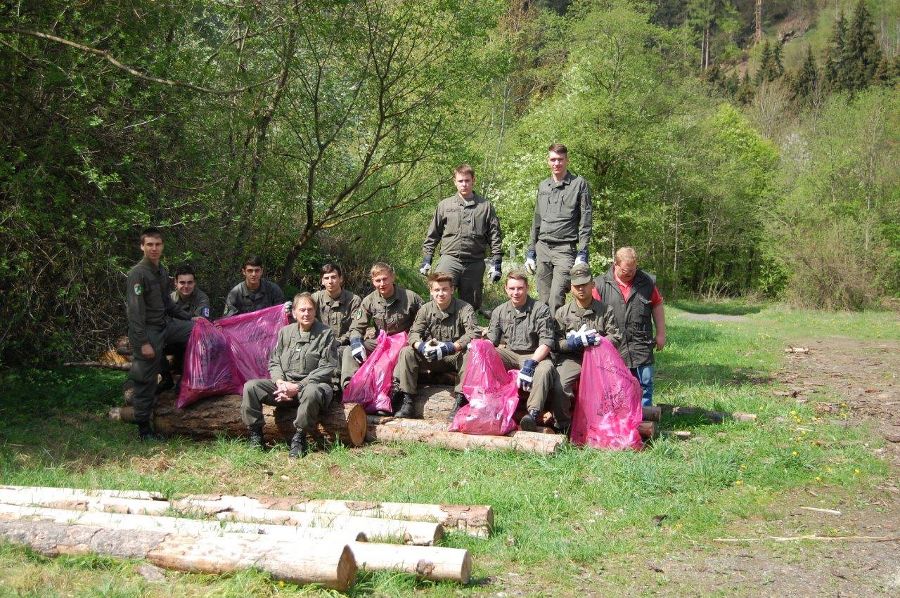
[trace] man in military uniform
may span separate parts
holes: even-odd
[[[395,274],[391,265],[381,262],[375,262],[370,271],[371,280],[375,290],[364,298],[355,313],[350,328],[350,350],[343,353],[341,368],[341,387],[345,388],[366,358],[376,348],[376,339],[364,339],[368,326],[373,322],[377,330],[382,330],[391,335],[409,330],[423,302],[417,294],[395,284]]]
[[[358,310],[361,304],[361,298],[350,291],[343,288],[343,278],[341,268],[335,264],[327,263],[321,267],[321,283],[322,289],[313,293],[312,297],[316,304],[316,318],[323,323],[331,328],[334,333],[337,344],[341,347],[349,346],[350,338],[350,327],[354,313]]]
[[[571,424],[571,410],[574,399],[573,386],[581,374],[583,353],[587,347],[599,345],[601,337],[607,337],[618,349],[621,339],[618,328],[615,324],[612,309],[591,295],[595,287],[588,264],[577,264],[570,271],[572,300],[558,309],[555,315],[557,326],[558,355],[556,364],[557,376],[553,396],[553,413],[557,431],[567,434]]]
[[[519,421],[520,429],[527,431],[535,431],[543,408],[552,390],[556,373],[551,360],[551,351],[555,345],[555,333],[551,314],[548,305],[536,301],[528,295],[528,281],[524,274],[517,272],[509,272],[504,289],[510,299],[493,310],[488,330],[487,337],[496,348],[507,369],[520,368],[517,382],[520,390],[529,394],[527,401],[527,414]]]
[[[194,269],[189,265],[181,265],[175,271],[175,281],[176,289],[172,291],[170,296],[175,305],[174,317],[184,320],[189,320],[202,317],[203,318],[210,319],[210,302],[208,297],[203,291],[196,287],[196,281]]]
[[[166,344],[187,343],[194,321],[173,319],[175,307],[168,293],[169,285],[168,273],[160,262],[164,245],[161,231],[157,228],[146,228],[140,236],[143,259],[128,272],[126,287],[127,300],[128,334],[133,353],[133,360],[128,376],[134,387],[134,413],[140,440],[157,440],[151,424],[161,363],[165,358],[163,349]]]
[[[454,297],[453,277],[448,273],[438,271],[428,276],[431,300],[419,309],[409,334],[409,345],[401,350],[394,373],[399,382],[402,404],[395,416],[405,418],[415,417],[414,404],[420,368],[424,365],[430,372],[455,372],[459,378],[455,391],[456,404],[453,413],[466,402],[462,394],[463,354],[476,334],[476,322],[474,308],[467,303]]]
[[[574,263],[587,263],[589,245],[592,229],[592,208],[590,192],[587,182],[581,177],[567,171],[568,158],[566,145],[553,144],[549,147],[548,160],[552,175],[539,184],[525,267],[532,274],[536,273],[537,289],[540,301],[547,303],[553,313],[563,304],[570,285],[569,272]]]
[[[493,283],[499,281],[501,275],[502,249],[502,235],[498,218],[492,204],[473,192],[475,177],[473,168],[466,163],[454,169],[454,182],[458,193],[439,202],[423,244],[423,262],[419,272],[426,276],[430,271],[436,245],[441,244],[441,255],[436,271],[450,273],[454,279],[454,285],[459,291],[459,297],[477,310],[481,308],[486,252],[490,249],[492,261],[489,277]]]
[[[245,383],[241,408],[241,416],[250,433],[249,441],[252,446],[264,449],[262,404],[272,405],[297,404],[298,408],[294,422],[295,433],[291,441],[289,456],[295,458],[303,456],[308,452],[306,433],[318,424],[320,412],[328,407],[332,399],[331,377],[338,363],[334,333],[331,329],[315,319],[315,303],[309,293],[301,293],[294,296],[292,314],[296,322],[285,326],[279,331],[278,338],[270,357],[269,368],[270,379],[255,379]]]
[[[266,308],[285,303],[283,291],[278,285],[267,279],[263,278],[264,270],[261,258],[252,254],[245,261],[241,271],[245,280],[231,289],[226,298],[224,317],[253,312]],[[291,303],[286,303],[286,312]]]
[[[666,329],[662,297],[656,285],[655,277],[638,268],[637,254],[632,247],[623,247],[616,251],[614,262],[609,271],[595,279],[596,285],[595,296],[612,308],[616,324],[622,335],[619,351],[626,365],[642,386],[642,403],[645,407],[653,404],[654,350],[660,351],[664,348],[666,340]]]

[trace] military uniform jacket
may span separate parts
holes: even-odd
[[[551,177],[544,180],[539,184],[535,209],[528,247],[530,251],[534,251],[537,240],[552,244],[567,243],[577,243],[578,251],[584,251],[588,249],[592,229],[592,208],[590,192],[587,182],[580,176],[567,172],[563,180],[557,183]]]
[[[445,312],[441,310],[435,301],[428,302],[420,309],[410,330],[409,341],[410,346],[415,347],[418,342],[433,340],[440,342],[458,342],[464,350],[475,336],[476,321],[474,309],[470,304],[453,297]]]
[[[605,274],[596,278],[595,283],[599,294],[605,303],[611,307],[622,338],[619,351],[627,367],[634,368],[654,363],[654,355],[655,339],[653,331],[651,300],[655,286],[655,279],[638,268],[632,283],[631,291],[627,300],[623,296],[614,275],[613,265]]]
[[[161,327],[165,325],[166,315],[171,316],[174,312],[174,306],[168,294],[169,278],[166,269],[160,264],[155,266],[145,257],[128,272],[126,289],[127,299],[127,312],[129,336],[133,337],[132,342],[136,342],[141,345],[150,342],[146,331],[147,327]]]
[[[225,308],[223,316],[227,317],[239,314],[254,312],[265,308],[284,303],[285,301],[284,295],[280,287],[267,279],[262,279],[258,288],[254,292],[248,289],[245,282],[241,282],[230,291],[226,299]]]
[[[393,296],[387,299],[381,297],[377,291],[373,291],[362,300],[360,307],[356,312],[350,330],[350,338],[363,337],[371,319],[379,331],[383,330],[388,334],[408,331],[412,325],[417,313],[423,304],[423,300],[415,293],[395,285]]]
[[[552,349],[555,347],[555,329],[549,307],[544,303],[536,301],[529,296],[522,308],[518,309],[509,301],[495,308],[492,313],[488,331],[488,338],[496,347],[505,342],[510,350],[518,352],[532,352],[537,349],[539,345],[546,345]]]
[[[337,352],[333,331],[319,321],[315,321],[310,331],[304,333],[298,324],[289,324],[280,329],[276,345],[271,354],[269,362],[269,373],[272,380],[282,380],[302,384],[330,383],[333,373],[338,366]]]
[[[429,262],[433,257],[437,244],[441,243],[441,253],[464,261],[484,260],[489,247],[495,260],[502,258],[502,234],[498,218],[492,204],[475,193],[468,201],[457,194],[439,202],[423,244],[423,255]]]
[[[350,328],[354,314],[359,308],[362,301],[360,297],[346,289],[342,289],[341,293],[337,299],[332,299],[326,290],[319,290],[312,294],[316,307],[316,316],[318,320],[330,327],[334,334],[338,345],[349,345]]]
[[[566,337],[567,332],[571,330],[579,330],[585,323],[588,328],[596,330],[599,335],[605,336],[618,348],[621,341],[621,336],[616,325],[612,308],[602,302],[592,299],[590,306],[586,308],[582,308],[573,300],[557,309],[555,318],[557,325],[559,349],[561,353],[575,353],[579,354],[583,353],[583,348],[575,348],[569,347]]]
[[[189,320],[195,317],[203,317],[208,319],[210,316],[210,302],[208,296],[201,290],[195,287],[194,291],[188,298],[182,298],[177,291],[172,291],[170,297],[174,305],[173,317],[178,319]]]

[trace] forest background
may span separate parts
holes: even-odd
[[[547,176],[546,147],[553,141],[569,145],[572,171],[589,180],[595,205],[591,265],[597,272],[606,267],[616,246],[633,245],[668,297],[756,296],[827,309],[857,309],[895,303],[900,289],[900,202],[898,180],[900,3],[832,0],[542,0],[327,0],[311,2],[219,0],[47,2],[4,2],[0,9],[0,286],[0,365],[21,365],[95,352],[124,331],[124,274],[139,257],[138,231],[151,223],[164,229],[168,267],[191,262],[218,312],[246,254],[261,254],[271,276],[289,290],[317,288],[319,264],[334,259],[346,266],[350,288],[365,291],[365,271],[375,258],[392,261],[406,284],[416,286],[422,239],[437,200],[453,194],[451,168],[466,161],[477,169],[476,190],[496,204],[505,234],[506,267],[522,262],[538,181]]]

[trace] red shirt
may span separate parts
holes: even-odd
[[[625,283],[617,277],[614,277],[617,283],[624,299],[627,301],[630,295],[633,285],[630,283]],[[656,285],[654,285],[650,301],[651,307],[655,307],[663,303],[663,299]],[[602,299],[597,288],[595,287],[592,294],[595,299],[602,301]]]

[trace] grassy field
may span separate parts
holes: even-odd
[[[406,575],[360,575],[352,595],[403,595],[413,592],[437,596],[502,592],[575,596],[592,587],[611,593],[645,583],[632,566],[708,544],[745,520],[766,521],[775,506],[801,490],[819,494],[833,491],[861,502],[888,476],[888,467],[871,452],[880,445],[866,427],[846,426],[844,410],[828,418],[818,418],[812,402],[801,405],[777,393],[786,341],[836,335],[864,339],[900,339],[899,319],[875,313],[839,314],[794,311],[781,307],[735,304],[708,305],[684,302],[668,308],[669,343],[658,359],[657,401],[760,414],[757,422],[713,424],[682,418],[662,421],[662,428],[688,430],[695,436],[689,441],[660,439],[645,451],[616,453],[568,448],[554,457],[475,451],[463,453],[414,445],[369,446],[351,450],[340,447],[291,463],[285,449],[259,454],[232,440],[198,443],[181,439],[146,446],[136,441],[134,427],[107,421],[107,409],[120,403],[123,374],[94,371],[5,372],[0,410],[0,483],[154,490],[169,494],[222,492],[401,501],[491,504],[498,521],[494,537],[482,540],[451,533],[444,544],[471,550],[475,564],[475,581],[468,587],[420,582]],[[137,572],[140,563],[98,558],[46,558],[17,547],[0,544],[0,595],[42,596],[268,596],[324,594],[322,590],[282,584],[254,571],[222,577],[169,573],[163,582],[149,583]]]

